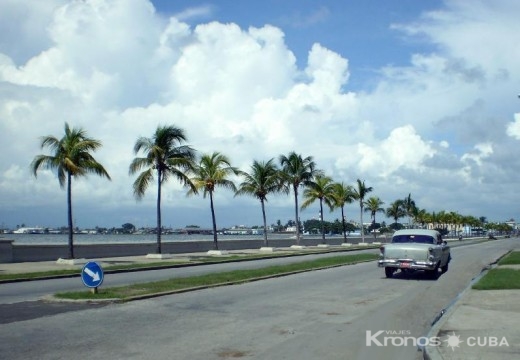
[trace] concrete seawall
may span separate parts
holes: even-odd
[[[68,245],[37,245],[15,244],[12,239],[0,240],[0,263],[21,262],[51,261],[68,257]],[[103,244],[80,244],[74,245],[74,254],[76,258],[90,258],[146,255],[156,252],[156,243],[105,243]],[[163,254],[177,254],[199,252],[206,252],[214,249],[214,241],[177,241],[175,242],[162,242],[161,246]],[[219,250],[230,250],[257,249],[265,245],[262,238],[259,239],[218,240]],[[269,239],[269,247],[289,247],[296,244],[296,239]],[[322,239],[318,237],[309,238],[305,237],[300,240],[300,245],[307,246],[316,246],[322,243]],[[326,245],[339,245],[344,242],[342,237],[326,238]],[[349,238],[347,242],[356,243],[360,242],[360,238]],[[373,240],[366,238],[367,243]]]

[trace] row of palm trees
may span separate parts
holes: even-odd
[[[300,243],[299,209],[304,209],[319,200],[320,219],[322,226],[322,238],[325,243],[325,233],[323,229],[323,205],[328,206],[330,210],[341,208],[343,235],[346,242],[344,206],[355,201],[359,201],[360,211],[360,223],[363,224],[363,211],[369,211],[375,224],[375,214],[381,211],[383,202],[375,196],[365,201],[365,196],[374,189],[366,186],[364,181],[358,179],[355,187],[334,181],[317,168],[312,156],[304,157],[294,152],[279,156],[277,164],[274,158],[267,161],[254,160],[249,172],[242,171],[232,165],[228,157],[218,152],[203,154],[198,158],[195,150],[186,144],[187,138],[183,129],[170,125],[157,127],[151,138],[139,136],[133,148],[135,156],[129,167],[129,175],[138,175],[133,184],[133,192],[137,200],[142,199],[147,190],[154,181],[157,185],[157,245],[156,252],[161,255],[161,208],[162,186],[173,177],[186,188],[188,197],[202,192],[205,199],[209,195],[213,229],[214,248],[218,249],[217,229],[214,202],[214,192],[219,186],[234,191],[235,196],[248,195],[255,197],[260,201],[264,228],[264,245],[268,245],[265,204],[269,194],[277,193],[294,194],[294,202],[296,230],[296,244]],[[109,172],[90,154],[101,147],[101,142],[89,137],[84,130],[71,128],[65,122],[65,134],[60,139],[50,135],[41,138],[41,148],[49,148],[51,155],[36,155],[31,164],[31,170],[36,178],[38,170],[43,168],[57,171],[60,187],[67,187],[67,201],[69,235],[68,243],[70,259],[74,258],[71,183],[73,177],[81,177],[92,173],[110,180]],[[399,201],[397,209],[389,208],[386,213],[397,220],[403,210],[407,215],[412,216],[415,205],[409,194],[408,201]],[[242,181],[238,186],[231,180],[232,176],[242,177]],[[299,207],[299,190],[302,186],[304,202]],[[361,230],[362,243],[365,235]]]
[[[394,219],[394,229],[398,227],[398,223],[399,219],[408,217],[408,227],[415,226],[419,226],[423,228],[428,227],[446,232],[452,231],[460,234],[465,227],[474,228],[485,228],[489,230],[506,231],[510,231],[513,229],[506,224],[497,224],[487,223],[486,218],[482,217],[478,218],[470,215],[462,215],[453,211],[428,212],[427,210],[418,208],[410,193],[406,198],[396,200],[390,204],[389,208],[383,209],[384,202],[377,197],[371,197],[364,202],[366,206],[365,211],[371,212],[372,221],[375,225],[375,217],[378,212],[385,214],[386,217]]]

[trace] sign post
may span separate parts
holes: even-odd
[[[103,271],[101,267],[98,263],[94,262],[87,262],[82,269],[81,276],[83,282],[85,286],[92,289],[92,293],[96,294],[98,291],[98,287],[102,284],[104,276]]]

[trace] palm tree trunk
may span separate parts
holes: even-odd
[[[344,206],[341,206],[342,223],[342,227],[343,233],[344,243],[347,243],[346,230],[346,225],[344,213]]]
[[[361,226],[360,232],[361,230],[362,243],[364,243],[365,242],[364,235],[363,215],[363,206],[360,200],[360,223],[361,221],[360,228]]]
[[[296,245],[299,245],[300,243],[300,235],[299,226],[298,207],[298,187],[295,185],[293,185],[294,194],[295,200],[295,211],[296,231]]]
[[[157,248],[156,250],[157,254],[161,254],[162,249],[161,248],[161,235],[162,231],[161,216],[161,181],[162,173],[159,169],[158,172],[158,185],[157,206]]]
[[[265,200],[261,199],[261,204],[263,220],[264,230],[264,244],[267,248],[268,245],[267,230],[266,218],[264,201]]]
[[[73,238],[73,231],[72,210],[72,202],[71,185],[72,177],[70,173],[71,172],[67,172],[67,195],[68,217],[68,258],[70,259],[74,259]]]
[[[210,204],[212,217],[213,227],[214,248],[216,250],[218,250],[217,230],[216,225],[216,220],[213,201],[212,191],[209,191],[210,199]]]
[[[376,231],[375,227],[376,221],[375,212],[373,215],[373,223],[372,230],[374,234],[374,242],[376,239],[376,233],[375,229]]]
[[[324,245],[326,243],[325,238],[324,226],[323,215],[323,211],[322,200],[320,197],[320,215],[321,225],[322,241]]]

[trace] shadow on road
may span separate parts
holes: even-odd
[[[435,281],[442,276],[442,274],[439,270],[438,276],[436,277],[431,276],[431,275],[424,271],[412,271],[406,270],[408,271],[397,271],[393,274],[392,278],[388,278],[388,280],[404,280],[431,281]],[[385,277],[383,276],[383,278],[387,278]]]

